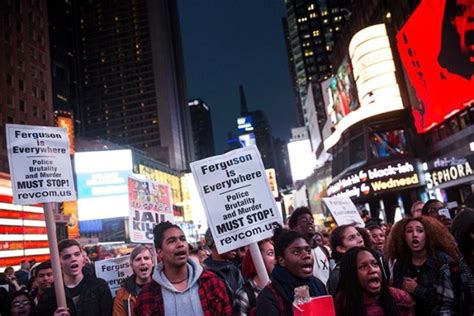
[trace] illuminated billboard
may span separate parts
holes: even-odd
[[[329,88],[332,107],[329,110],[328,115],[331,119],[332,123],[336,125],[346,116],[351,112],[359,108],[359,103],[357,99],[357,94],[353,75],[351,66],[346,57],[338,68],[336,74],[330,80]]]
[[[78,216],[80,221],[122,217],[128,216],[129,212],[128,205],[128,176],[132,174],[133,164],[131,150],[112,150],[108,151],[76,152],[74,156],[78,198]]]
[[[247,132],[252,131],[254,130],[253,123],[253,119],[251,115],[250,115],[243,117],[239,117],[237,120],[238,130],[241,131],[245,131]]]
[[[334,133],[326,139],[324,144],[326,149],[333,147],[338,141],[345,130],[351,126],[361,121],[370,117],[389,112],[403,109],[403,104],[395,73],[395,67],[390,44],[385,25],[383,24],[378,24],[363,29],[353,36],[349,45],[349,53],[358,99],[360,106],[354,103],[356,98],[351,94],[352,101],[343,103],[339,106],[345,114],[337,113],[332,114],[328,112],[332,120],[337,122]],[[331,98],[329,107],[335,108],[338,101]],[[350,69],[344,60],[341,66],[344,69]],[[349,107],[352,103],[353,108]]]
[[[311,144],[309,138],[304,140],[292,141],[288,143],[288,149],[292,178],[294,182],[305,179],[312,174],[317,164],[316,157],[311,148]]]
[[[72,113],[65,111],[55,111],[54,116],[55,114],[55,121],[57,126],[59,127],[66,128],[67,133],[70,146],[70,155],[74,154],[75,150],[74,139],[74,126],[72,117]]]
[[[418,103],[411,105],[417,131],[423,133],[428,131],[459,111],[470,105],[474,98],[474,23],[472,19],[474,9],[472,1],[460,0],[423,0],[397,35],[397,44],[401,59],[410,81],[416,92]],[[431,31],[426,31],[428,26]]]

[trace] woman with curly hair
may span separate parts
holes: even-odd
[[[408,293],[402,290],[391,287],[389,287],[388,282],[383,276],[382,271],[382,264],[376,251],[369,248],[356,247],[349,250],[344,256],[341,263],[341,278],[338,293],[336,297],[335,302],[337,316],[374,316],[378,315],[393,316],[413,316],[415,303]]]
[[[405,218],[394,225],[390,234],[386,253],[389,259],[396,260],[393,272],[393,286],[407,291],[415,301],[415,315],[453,315],[455,302],[454,288],[451,278],[450,264],[453,258],[457,258],[455,241],[446,228],[438,220],[424,216],[416,218]]]

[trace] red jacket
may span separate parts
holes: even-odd
[[[400,316],[414,316],[414,308],[415,304],[413,300],[410,295],[406,292],[402,290],[396,288],[390,287],[389,289],[395,304],[398,308]],[[366,315],[371,316],[383,316],[384,314],[383,308],[381,307],[375,299],[364,299],[364,303],[366,308]]]
[[[232,315],[232,307],[227,292],[225,283],[213,273],[209,271],[203,271],[198,281],[199,285],[198,291],[204,315],[206,316],[223,315]],[[136,316],[145,316],[164,315],[164,308],[163,299],[161,291],[161,287],[155,280],[150,283],[145,285],[137,299],[134,312]]]

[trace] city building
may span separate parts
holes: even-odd
[[[351,14],[351,0],[332,0],[328,1],[308,0],[285,0],[286,10],[286,19],[283,20],[283,24],[289,56],[290,72],[293,77],[293,89],[296,93],[297,105],[302,108],[296,111],[298,126],[304,126],[309,124],[308,110],[305,106],[309,84],[314,83],[311,87],[313,94],[319,122],[324,125],[326,118],[320,90],[319,81],[328,78],[331,74],[331,65],[329,57],[334,47],[338,36],[342,31],[346,20]]]
[[[213,132],[211,114],[211,110],[207,104],[200,99],[193,99],[188,102],[191,118],[192,129],[193,139],[194,143],[195,159],[198,160],[213,156],[215,155],[214,137]]]
[[[278,186],[283,189],[291,187],[293,182],[291,175],[291,171],[290,164],[288,149],[288,141],[280,138],[273,138],[273,144],[275,159],[275,169]]]
[[[9,123],[51,126],[53,121],[52,94],[50,64],[50,52],[47,13],[47,4],[45,0],[36,1],[0,1],[0,8],[1,15],[0,22],[0,70],[1,76],[0,89],[0,172],[8,172],[9,168],[6,147],[5,124]]]
[[[241,84],[239,87],[241,111],[241,115],[237,120],[238,130],[240,131],[239,140],[246,146],[252,144],[256,145],[261,155],[265,168],[275,168],[275,158],[273,148],[273,141],[270,124],[264,112],[260,110],[249,111],[243,86]]]
[[[373,217],[381,217],[390,223],[410,213],[411,204],[417,200],[425,201],[430,198],[436,198],[452,205],[460,205],[472,194],[474,179],[472,173],[473,157],[471,144],[474,135],[472,97],[472,73],[467,57],[461,54],[454,59],[443,56],[445,45],[449,47],[449,54],[455,53],[458,42],[451,42],[445,30],[440,34],[434,32],[427,39],[422,31],[428,19],[435,29],[443,29],[444,5],[433,7],[430,0],[398,3],[355,1],[358,10],[353,12],[331,55],[334,75],[323,89],[329,91],[329,98],[326,102],[326,113],[331,124],[331,134],[323,133],[324,147],[332,156],[332,180],[325,193],[329,196],[349,195],[360,209],[368,209]],[[469,20],[468,15],[462,14],[456,18]],[[463,67],[457,67],[459,63],[465,63]],[[445,93],[456,90],[454,94]]]
[[[82,62],[79,51],[79,47],[80,40],[78,26],[78,1],[60,1],[48,0],[48,19],[51,59],[52,91],[52,97],[53,109],[57,111],[66,111],[74,118],[76,113],[80,113],[81,96],[80,87],[80,71]],[[77,116],[75,130],[79,130],[82,126],[80,125],[81,121]]]
[[[83,81],[83,104],[81,117],[84,121],[84,136],[94,138],[100,138],[122,144],[127,144],[144,151],[152,158],[164,162],[174,169],[183,170],[188,169],[188,163],[194,160],[191,124],[185,89],[184,66],[176,1],[164,0],[131,0],[115,2],[101,0],[80,2],[80,29]]]

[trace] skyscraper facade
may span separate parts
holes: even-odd
[[[215,155],[215,149],[211,115],[211,111],[208,105],[200,99],[193,99],[188,102],[191,118],[193,137],[194,146],[195,154],[195,159],[198,160],[206,158]]]
[[[49,126],[53,124],[52,107],[52,95],[50,66],[50,54],[47,18],[47,7],[46,0],[39,0],[35,1],[0,1],[0,126],[0,172],[8,172],[8,162],[6,148],[5,123],[11,123]]]
[[[142,0],[108,1],[95,1],[81,2],[80,15],[80,31],[82,51],[84,104],[82,109],[85,128],[84,133],[86,137],[99,138],[133,146],[144,151],[153,158],[166,163],[172,168],[183,171],[193,158],[191,122],[186,98],[184,68],[176,0]]]
[[[329,57],[332,51],[338,35],[342,30],[346,17],[351,14],[348,8],[352,0],[285,0],[287,18],[282,22],[285,31],[290,63],[294,67],[292,71],[294,90],[298,99],[297,104],[301,109],[297,111],[297,123],[302,126],[309,123],[309,111],[305,107],[308,86],[310,82],[319,83],[312,85],[318,119],[322,126],[326,120],[326,115],[320,89],[319,81],[328,78],[332,72]]]

